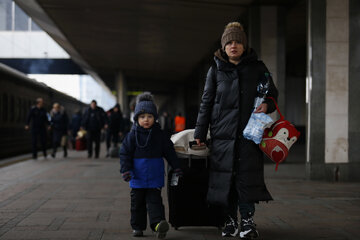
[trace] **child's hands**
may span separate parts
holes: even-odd
[[[129,182],[131,179],[131,173],[128,171],[122,174],[122,176],[123,180],[127,182]]]
[[[183,177],[183,171],[179,168],[178,168],[174,170],[174,173],[177,175],[175,176],[182,177]]]

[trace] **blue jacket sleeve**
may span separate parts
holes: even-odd
[[[180,163],[175,151],[173,143],[169,138],[164,132],[162,132],[163,144],[162,143],[163,149],[163,155],[171,167],[174,169],[180,168]]]
[[[135,140],[133,132],[130,132],[125,138],[122,143],[120,151],[120,172],[123,173],[129,171],[133,168],[133,161],[135,149],[136,143],[135,145]]]

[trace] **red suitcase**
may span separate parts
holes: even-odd
[[[86,139],[84,138],[78,138],[77,140],[76,138],[75,149],[78,151],[86,150]]]

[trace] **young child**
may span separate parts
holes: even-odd
[[[158,117],[157,110],[152,97],[149,93],[144,93],[138,97],[138,102],[135,107],[134,116],[134,124],[131,131],[124,140],[120,152],[120,160],[122,177],[126,181],[130,181],[131,195],[131,225],[133,229],[133,237],[141,237],[147,225],[147,212],[148,212],[151,229],[155,232],[158,238],[165,238],[166,234],[169,229],[169,226],[165,219],[165,211],[161,196],[161,189],[164,185],[165,171],[163,157],[165,157],[168,162],[178,176],[182,175],[178,160],[172,143],[168,136],[160,129],[160,125],[156,121]]]

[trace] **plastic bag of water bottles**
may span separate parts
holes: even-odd
[[[243,132],[243,135],[246,139],[254,141],[256,144],[260,144],[261,141],[263,136],[263,133],[266,127],[270,126],[273,122],[272,118],[266,114],[264,113],[252,113],[248,122]]]

